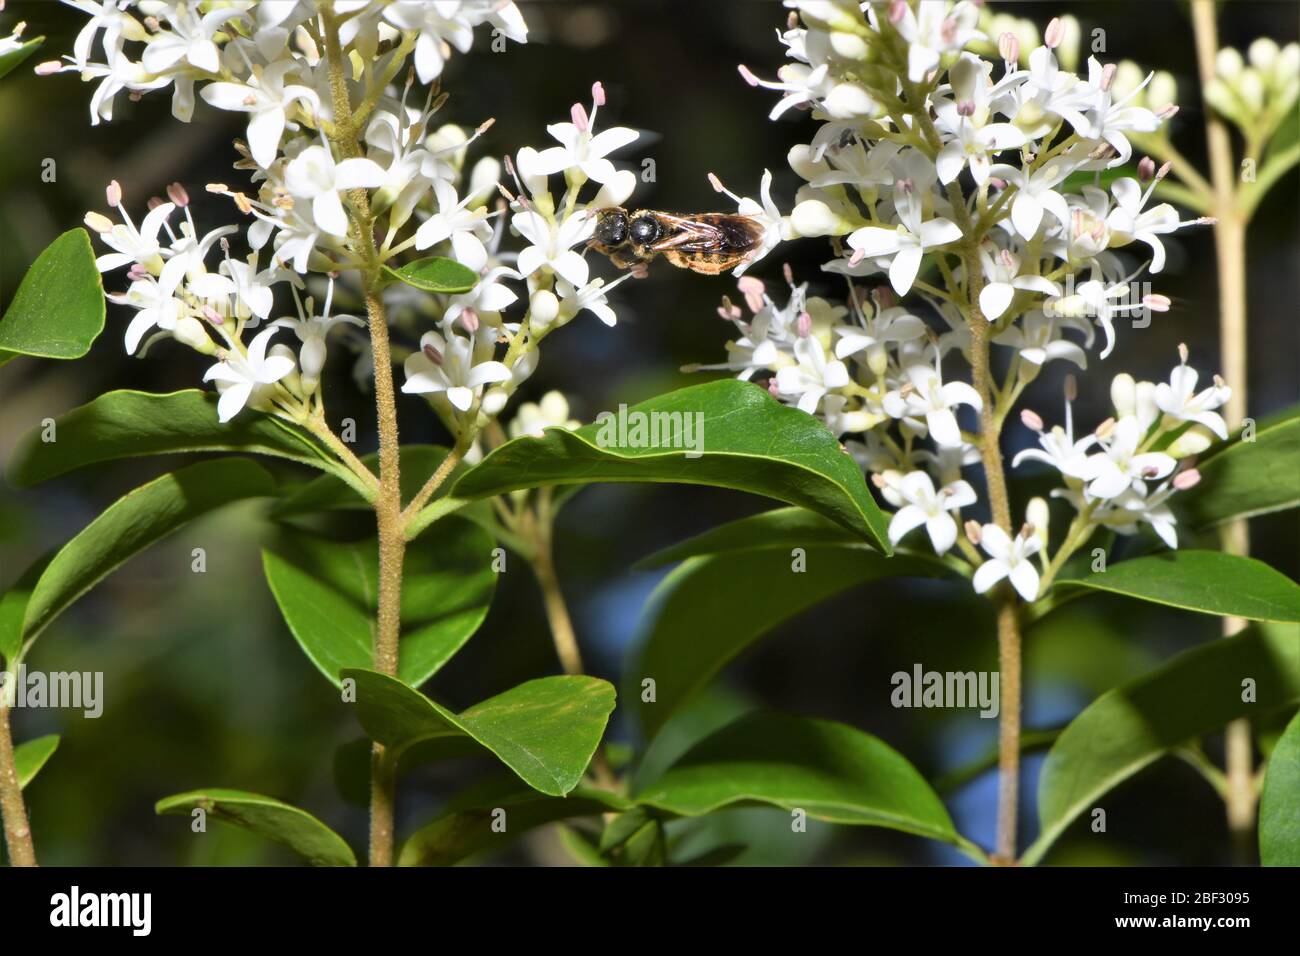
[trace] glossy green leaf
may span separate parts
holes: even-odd
[[[855,585],[887,577],[939,577],[950,573],[940,562],[901,555],[888,558],[864,546],[811,545],[804,549],[806,573],[794,572],[790,549],[747,550],[690,558],[668,575],[648,599],[640,624],[641,650],[626,674],[629,690],[627,699],[637,701],[640,725],[647,740],[652,739],[665,722],[744,649],[782,622],[825,599]],[[656,701],[642,703],[641,682],[647,678],[655,680]]]
[[[1039,780],[1038,803],[1040,836],[1024,854],[1023,862],[1035,864],[1074,819],[1094,805],[1097,799],[1175,747],[1218,730],[1235,718],[1261,716],[1300,700],[1300,644],[1294,626],[1255,626],[1229,638],[1218,639],[1177,656],[1159,669],[1101,695],[1065,728],[1047,755]],[[1243,680],[1254,681],[1255,702],[1243,701]]]
[[[1300,866],[1300,712],[1290,722],[1285,731],[1274,747],[1267,764],[1259,811],[1259,839],[1261,862],[1267,866]]]
[[[532,788],[553,796],[562,796],[577,787],[602,736],[615,702],[614,688],[605,681],[586,676],[559,676],[531,680],[455,715],[402,682],[373,671],[348,668],[342,676],[356,681],[356,714],[367,734],[390,750],[393,759],[400,759],[402,752],[419,741],[451,736],[467,736],[492,753]]]
[[[478,274],[471,269],[453,260],[441,257],[426,257],[396,268],[384,267],[385,273],[392,278],[426,292],[458,294],[468,292],[478,283]]]
[[[74,359],[85,355],[104,327],[105,302],[103,289],[88,235],[84,229],[78,228],[64,233],[41,253],[25,275],[0,323],[0,364],[17,354],[58,359]]]
[[[814,818],[840,824],[882,826],[953,844],[980,859],[981,853],[957,833],[940,798],[908,760],[878,738],[841,723],[767,712],[748,714],[700,742],[658,779],[633,795],[635,802],[682,816],[696,817],[732,805],[769,804],[789,810],[801,809]]]
[[[777,509],[726,523],[647,556],[637,563],[636,569],[650,569],[681,561],[695,556],[765,549],[782,549],[788,552],[792,548],[828,544],[852,545],[861,541],[845,528],[815,513],[799,507]]]
[[[542,438],[522,437],[500,446],[458,480],[450,493],[457,498],[477,498],[522,488],[601,482],[661,482],[712,485],[760,494],[815,511],[889,552],[885,522],[854,460],[819,421],[772,398],[766,391],[748,382],[726,379],[678,390],[629,408],[621,420],[631,424],[620,438],[619,415],[572,432],[552,427]],[[638,421],[646,423],[646,447],[628,447],[638,440],[631,428]],[[648,447],[650,423],[660,435],[661,447]],[[701,423],[686,442],[685,424]],[[688,443],[701,453],[693,458],[685,455]]]
[[[32,591],[56,552],[51,551],[25,570],[0,598],[0,658],[12,665],[22,650],[23,638],[23,622]]]
[[[159,394],[125,390],[108,393],[54,420],[54,441],[42,441],[42,429],[35,429],[20,442],[7,471],[10,482],[19,487],[30,486],[85,466],[126,457],[196,451],[242,451],[288,458],[332,472],[355,484],[356,480],[328,451],[306,432],[273,416],[247,410],[225,425],[217,420],[217,395],[196,390]]]
[[[26,607],[22,629],[22,641],[29,644],[61,612],[125,561],[194,519],[235,501],[274,494],[274,479],[259,465],[247,459],[231,458],[204,462],[169,473],[132,491],[106,509],[53,557],[33,589]]]
[[[1079,587],[1119,594],[1154,603],[1211,614],[1236,616],[1252,620],[1300,622],[1300,585],[1259,560],[1214,551],[1178,550],[1123,561],[1107,567],[1105,571],[1057,578],[1057,586]]]
[[[1253,441],[1244,442],[1237,436],[1207,453],[1196,464],[1202,480],[1194,487],[1176,496],[1173,501],[1189,526],[1196,528],[1210,527],[1230,520],[1265,514],[1300,506],[1300,438],[1300,411],[1294,409],[1277,418],[1260,424]]]
[[[581,786],[564,797],[548,796],[520,788],[516,779],[494,781],[455,800],[437,818],[414,833],[404,843],[398,858],[399,866],[449,866],[480,852],[503,849],[528,832],[538,827],[564,820],[598,815],[628,808],[628,802],[610,792]],[[505,830],[492,826],[500,817],[499,810],[505,813]]]
[[[379,579],[377,547],[373,538],[347,544],[297,533],[288,537],[278,551],[263,551],[264,573],[285,621],[305,654],[336,687],[341,669],[371,667]],[[478,629],[487,615],[498,577],[492,569],[493,540],[483,530],[469,522],[454,517],[439,525],[439,532],[409,545],[404,563],[399,670],[401,680],[418,687],[446,663]]]
[[[22,43],[18,46],[0,55],[0,79],[5,76],[30,57],[42,44],[45,38],[43,36],[33,38]]]
[[[157,814],[191,815],[195,809],[202,809],[211,818],[238,826],[291,849],[315,866],[356,866],[356,860],[353,851],[342,837],[314,816],[300,809],[270,797],[239,790],[211,788],[174,795],[157,802],[155,809]]]
[[[59,735],[46,735],[23,743],[16,746],[14,751],[15,769],[20,788],[26,788],[57,750],[60,740]]]

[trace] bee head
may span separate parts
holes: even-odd
[[[627,241],[629,230],[629,221],[627,212],[617,206],[598,210],[594,238],[596,242],[606,247],[615,248],[622,245]]]

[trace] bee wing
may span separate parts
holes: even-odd
[[[656,249],[678,248],[683,250],[743,252],[750,249],[759,243],[763,235],[763,227],[751,217],[738,215],[709,213],[688,217],[678,217],[659,213],[667,225],[679,230],[655,246]]]

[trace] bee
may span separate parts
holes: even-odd
[[[713,213],[678,215],[659,211],[639,210],[630,214],[620,206],[597,210],[597,221],[591,246],[607,256],[620,268],[628,268],[661,254],[673,265],[707,275],[716,275],[741,264],[758,248],[763,236],[763,227],[754,219],[744,215]]]

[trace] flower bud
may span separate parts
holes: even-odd
[[[1113,377],[1110,389],[1111,401],[1117,416],[1122,417],[1133,414],[1136,407],[1136,383],[1133,377],[1127,373],[1121,373]]]
[[[191,316],[183,316],[177,321],[173,330],[173,335],[176,340],[205,355],[212,355],[215,351],[215,346],[200,321]]]
[[[548,326],[555,320],[559,313],[559,302],[556,296],[551,291],[543,289],[533,293],[530,299],[530,319],[533,327],[540,330]]]
[[[1166,71],[1156,71],[1146,90],[1146,101],[1152,108],[1157,109],[1178,102],[1178,91],[1177,84],[1172,74]]]
[[[1268,37],[1260,37],[1251,43],[1246,54],[1252,66],[1265,73],[1269,73],[1274,65],[1280,52],[1277,42]]]
[[[829,34],[831,50],[839,57],[844,59],[862,61],[868,58],[869,50],[864,38],[855,34],[838,31]]]
[[[847,120],[873,116],[878,110],[877,104],[862,86],[854,82],[837,83],[821,104],[822,110],[832,119]]]
[[[812,237],[838,235],[843,235],[853,230],[853,224],[843,219],[825,202],[819,199],[809,199],[797,204],[791,214],[790,221],[795,233],[802,237]]]
[[[813,160],[813,148],[807,144],[798,144],[791,148],[787,155],[787,161],[791,169],[804,180],[811,181],[828,172],[828,167],[824,160],[818,161]]]
[[[1037,496],[1030,499],[1026,507],[1026,519],[1029,525],[1034,529],[1034,533],[1045,548],[1048,543],[1050,513],[1047,501],[1042,497]]]
[[[1240,54],[1235,48],[1225,47],[1216,53],[1215,66],[1216,74],[1224,79],[1231,80],[1239,76],[1244,67],[1244,62]]]
[[[1246,69],[1240,78],[1237,87],[1237,92],[1241,99],[1250,110],[1257,113],[1263,109],[1265,96],[1265,92],[1263,80],[1259,72],[1253,69]]]
[[[482,396],[481,411],[489,417],[496,417],[504,409],[509,397],[505,389],[498,386],[490,389]]]
[[[1215,436],[1206,428],[1198,424],[1191,427],[1171,443],[1166,450],[1166,454],[1179,459],[1201,454],[1214,442]]]

